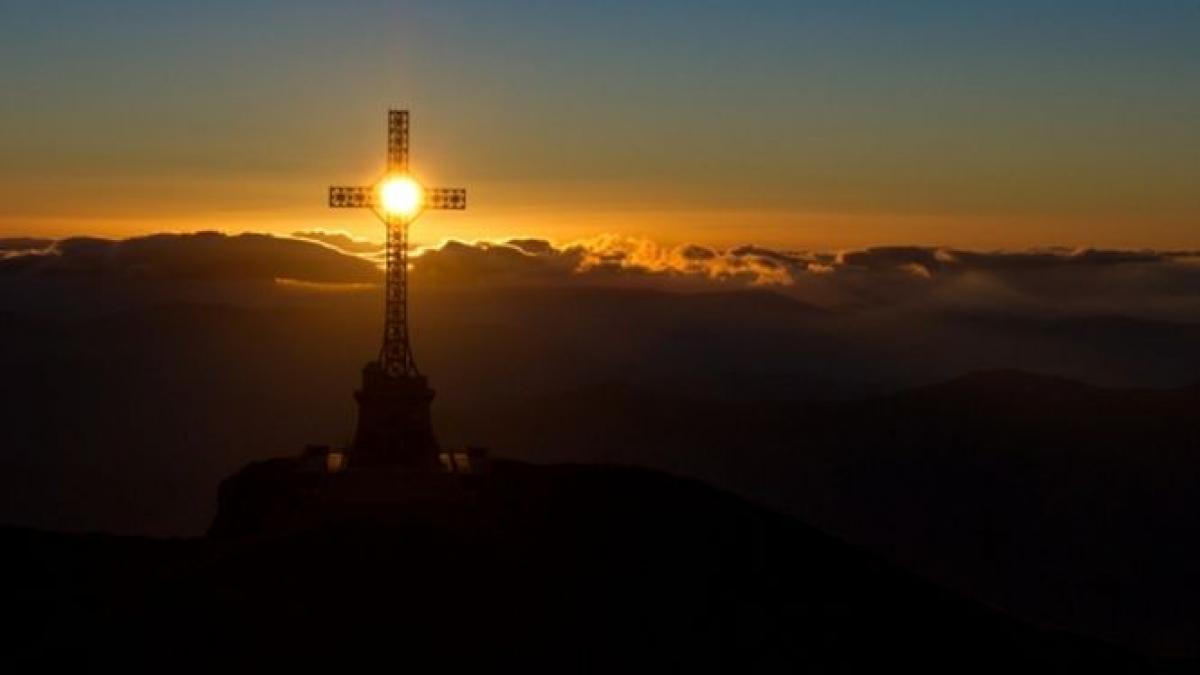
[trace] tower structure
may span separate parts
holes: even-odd
[[[329,188],[329,206],[333,208],[370,208],[386,227],[385,261],[386,267],[384,329],[379,358],[364,366],[362,386],[355,393],[359,414],[355,435],[347,456],[350,466],[387,466],[431,470],[437,466],[439,448],[433,432],[430,407],[435,394],[417,368],[411,345],[408,320],[408,237],[410,224],[426,209],[461,210],[466,208],[466,190],[461,188],[426,188],[415,179],[409,169],[409,111],[391,109],[388,114],[387,172],[370,186],[333,186]]]

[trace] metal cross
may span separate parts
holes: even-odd
[[[408,227],[425,209],[444,210],[461,210],[466,208],[466,190],[461,188],[424,188],[409,174],[409,112],[405,110],[389,110],[387,173],[372,186],[330,186],[329,191],[329,207],[334,208],[370,208],[386,224],[386,291],[384,337],[379,362],[386,376],[395,378],[419,376],[410,345],[407,315],[408,293]]]

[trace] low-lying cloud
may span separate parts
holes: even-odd
[[[344,232],[330,232],[318,230],[296,231],[292,236],[299,239],[313,241],[327,245],[344,252],[355,254],[377,254],[383,251],[384,246],[380,243],[357,239]]]
[[[722,250],[695,244],[664,246],[647,240],[618,237],[603,237],[559,246],[539,239],[473,243],[450,242],[425,252],[414,262],[417,274],[438,283],[487,284],[550,284],[647,286],[671,290],[691,291],[763,288],[789,295],[812,305],[845,310],[921,305],[938,305],[985,310],[1028,310],[1124,313],[1193,320],[1200,315],[1200,255],[1194,252],[1125,251],[1092,249],[982,252],[930,247],[885,247],[837,252],[788,251],[749,245]]]
[[[1021,251],[979,251],[926,247],[882,247],[834,252],[786,250],[750,245],[721,249],[693,243],[669,246],[645,239],[605,236],[563,244],[530,238],[496,242],[449,242],[413,253],[413,278],[430,288],[588,287],[626,287],[691,292],[767,289],[818,307],[840,311],[947,311],[1054,316],[1117,315],[1191,322],[1200,317],[1200,253],[1184,251],[1053,249]],[[256,234],[228,235],[208,232],[193,234],[165,234],[119,240],[72,238],[56,241],[24,238],[0,240],[0,276],[107,277],[126,279],[290,280],[314,283],[367,284],[380,282],[379,245],[355,240],[342,233],[302,232],[291,238]]]
[[[290,279],[313,282],[358,283],[376,280],[378,273],[376,266],[368,261],[305,241],[259,234],[224,235],[213,231],[191,234],[162,234],[118,240],[83,237],[68,238],[0,260],[0,276],[99,277],[125,279],[204,279],[224,281]]]

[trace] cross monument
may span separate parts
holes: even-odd
[[[409,173],[409,114],[407,110],[389,110],[387,173],[371,186],[333,186],[329,188],[329,206],[333,208],[370,208],[386,226],[385,262],[386,266],[385,311],[383,342],[378,360],[368,363],[363,370],[363,387],[354,394],[359,407],[358,425],[347,458],[351,466],[387,466],[431,470],[437,467],[439,448],[432,429],[430,406],[435,394],[417,368],[410,343],[408,320],[408,232],[410,224],[425,210],[461,210],[466,208],[466,190],[459,188],[425,188]]]

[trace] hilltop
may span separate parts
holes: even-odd
[[[470,499],[424,504],[396,504],[313,527],[232,539],[161,540],[7,530],[0,533],[7,550],[8,579],[21,579],[12,612],[24,617],[17,645],[41,663],[73,658],[157,668],[349,668],[371,663],[394,667],[436,659],[443,669],[534,672],[781,672],[869,672],[915,666],[923,672],[1144,672],[1149,665],[1129,653],[1069,635],[1038,629],[942,590],[810,527],[699,483],[641,469],[577,465],[543,466],[499,461],[486,481],[470,490]]]

